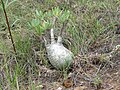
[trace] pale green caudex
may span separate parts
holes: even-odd
[[[56,42],[54,36],[53,29],[51,29],[51,43],[49,44],[48,45],[45,39],[46,48],[49,60],[52,65],[57,69],[64,70],[68,70],[73,61],[73,58],[74,56],[72,52],[63,46],[62,41],[62,40],[61,36],[58,36],[58,40]]]

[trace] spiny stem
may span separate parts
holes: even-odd
[[[65,22],[64,22],[59,35],[60,36],[62,37],[63,29],[64,31],[67,25],[68,21],[67,19]]]
[[[8,20],[7,14],[5,8],[3,0],[1,0],[4,13],[6,20],[6,24],[7,22],[8,29],[10,36],[11,41],[13,46],[14,51],[16,54],[16,50],[13,39],[11,32],[10,27]]]
[[[51,30],[51,43],[55,43],[54,32],[53,27]]]

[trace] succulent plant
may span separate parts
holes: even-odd
[[[72,52],[63,46],[62,41],[62,37],[60,36],[58,36],[58,40],[56,42],[54,36],[53,29],[51,29],[51,43],[49,44],[48,45],[46,40],[45,39],[46,51],[47,49],[48,58],[51,64],[57,69],[61,70],[65,70],[69,69],[70,65],[72,64],[74,55],[73,54]]]

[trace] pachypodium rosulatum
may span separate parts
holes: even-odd
[[[45,39],[45,44],[47,52],[48,58],[51,64],[57,69],[61,70],[65,70],[69,69],[70,65],[72,64],[74,55],[73,54],[72,52],[63,46],[62,41],[62,37],[60,36],[59,35],[57,41],[55,40],[54,35],[54,31],[55,30],[51,29],[51,40],[50,44],[47,44],[47,42]]]

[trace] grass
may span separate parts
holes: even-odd
[[[63,23],[68,19],[68,23],[65,27],[64,33],[63,34],[64,42],[71,51],[76,55],[79,53],[84,55],[88,53],[90,48],[92,44],[96,42],[96,41],[101,35],[110,30],[114,32],[115,25],[119,25],[120,19],[117,17],[119,17],[119,13],[118,8],[119,10],[120,1],[118,0],[79,0],[69,1],[67,2],[63,0],[63,2],[57,2],[54,0],[46,0],[42,2],[40,2],[29,0],[4,0],[8,16],[11,29],[13,37],[14,37],[16,49],[17,51],[17,55],[12,54],[12,47],[9,39],[9,35],[7,33],[7,27],[1,5],[0,6],[0,33],[3,32],[6,34],[3,36],[0,35],[0,54],[2,54],[3,58],[0,62],[0,78],[2,78],[0,81],[1,85],[0,86],[1,90],[7,89],[10,90],[21,90],[21,88],[26,89],[21,86],[25,85],[24,80],[26,80],[29,90],[36,90],[36,86],[40,88],[38,90],[42,87],[41,83],[35,84],[32,79],[33,79],[35,75],[37,77],[39,72],[37,63],[41,63],[45,65],[47,67],[51,67],[48,62],[46,58],[45,50],[44,45],[42,38],[44,35],[42,34],[46,34],[47,30],[53,27],[56,28],[57,33],[59,33],[62,27]],[[53,24],[53,18],[57,16],[57,20],[53,26],[52,22]],[[99,84],[99,81],[96,81],[95,84]],[[6,39],[3,38],[6,37]]]

